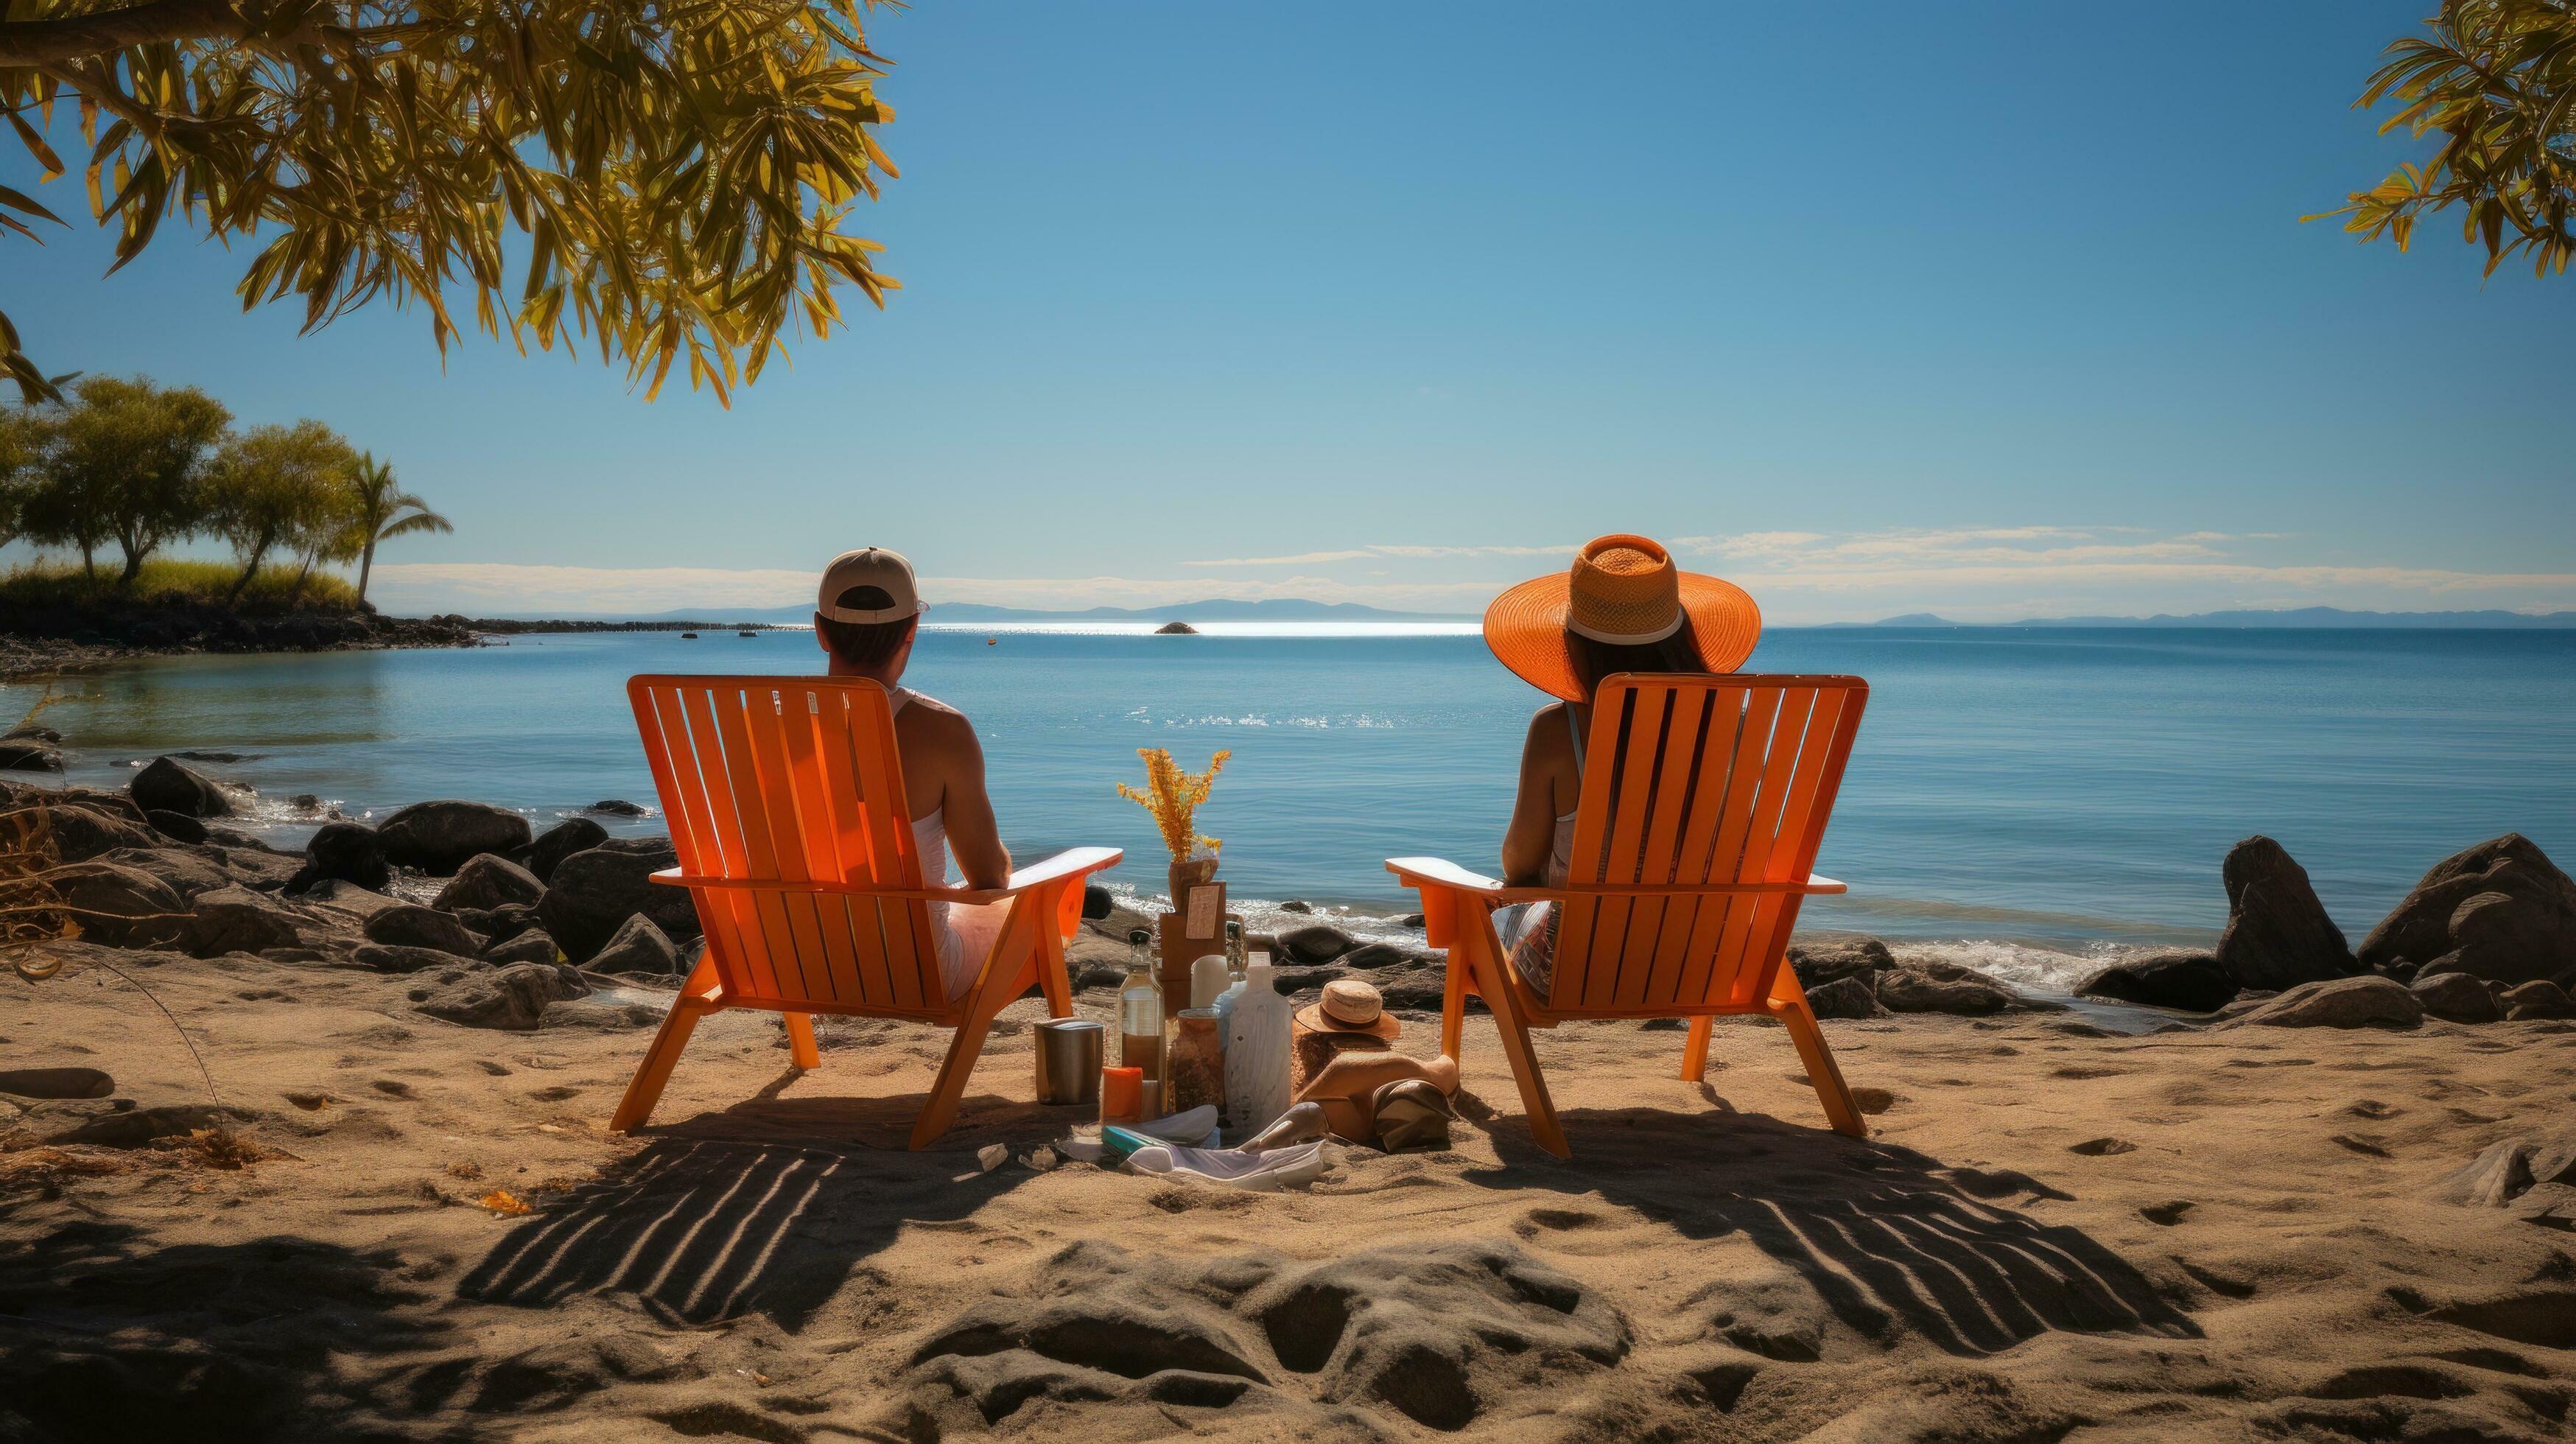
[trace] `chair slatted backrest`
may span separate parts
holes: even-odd
[[[1571,852],[1570,883],[1653,889],[1792,881],[1810,874],[1867,696],[1867,683],[1851,676],[1621,675],[1606,679],[1596,692]],[[1565,1013],[1759,1009],[1774,980],[1801,897],[1795,894],[1650,893],[1634,896],[1571,896],[1563,906],[1548,1008]]]
[[[632,678],[627,689],[684,874],[751,881],[811,882],[910,889],[925,886],[907,808],[888,693],[873,681],[817,678],[646,675]],[[947,1002],[926,902],[794,890],[693,888],[717,975],[735,1001],[817,1011],[940,1012]]]

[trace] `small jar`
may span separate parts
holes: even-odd
[[[1180,1011],[1166,1061],[1168,1112],[1181,1113],[1203,1105],[1223,1106],[1224,1096],[1223,1042],[1219,1029],[1217,1011],[1211,1007]]]

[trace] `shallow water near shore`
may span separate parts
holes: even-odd
[[[2565,862],[2576,853],[2576,632],[1773,629],[1749,670],[1858,673],[1873,696],[1818,868],[1853,884],[1850,896],[1812,901],[1803,926],[1871,933],[2056,993],[2121,949],[2209,942],[2225,913],[2217,866],[2228,844],[2253,831],[2278,837],[2308,869],[2329,909],[2355,941],[2442,855],[2516,829]],[[1154,637],[1133,629],[926,630],[908,682],[969,712],[984,739],[1005,839],[1023,856],[1088,842],[1126,847],[1131,861],[1109,880],[1150,894],[1160,884],[1160,847],[1146,815],[1111,789],[1140,772],[1134,749],[1162,745],[1195,769],[1218,747],[1235,752],[1201,823],[1225,841],[1224,871],[1257,926],[1281,922],[1277,901],[1307,898],[1367,934],[1373,917],[1410,907],[1382,859],[1431,852],[1490,871],[1530,711],[1545,699],[1497,667],[1474,634],[1458,627]],[[65,732],[70,781],[116,786],[153,755],[189,750],[240,756],[191,764],[259,789],[248,822],[285,844],[314,826],[288,799],[307,792],[359,819],[430,797],[469,797],[525,810],[539,829],[602,798],[656,802],[622,689],[635,672],[815,672],[821,659],[807,632],[526,635],[489,649],[164,659],[64,679],[44,720]],[[40,689],[0,687],[0,714],[15,719]],[[660,830],[651,818],[599,820],[617,833]]]

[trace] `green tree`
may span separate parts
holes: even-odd
[[[720,0],[684,5],[552,0],[144,0],[110,8],[100,0],[11,0],[0,8],[0,106],[47,182],[81,165],[92,217],[116,230],[116,266],[139,254],[173,215],[209,237],[256,248],[237,290],[245,305],[299,296],[307,331],[372,300],[423,306],[440,350],[461,333],[460,313],[488,335],[595,346],[652,396],[684,352],[689,380],[726,398],[734,384],[755,380],[787,329],[801,324],[820,338],[841,322],[834,288],[847,281],[877,304],[895,283],[873,269],[877,245],[841,230],[852,207],[895,172],[869,129],[892,118],[873,93],[883,62],[866,47],[861,13],[878,0]],[[38,240],[37,224],[66,224],[30,194],[0,186],[0,231]],[[54,389],[0,314],[0,368],[31,398]],[[524,233],[517,285],[504,271],[504,231]]]
[[[453,527],[447,518],[428,509],[418,495],[398,489],[391,465],[377,462],[370,453],[361,452],[348,481],[356,504],[353,533],[361,568],[357,591],[363,603],[370,582],[373,557],[380,542],[414,534],[452,533]]]
[[[33,407],[0,405],[0,547],[4,547],[20,536],[24,501],[33,484],[36,460],[40,453],[42,424]]]
[[[202,481],[206,459],[231,422],[230,412],[196,387],[160,387],[144,378],[94,377],[78,384],[75,403],[47,418],[38,479],[26,502],[30,533],[78,545],[93,576],[95,548],[113,540],[126,559],[117,583],[130,586],[149,555],[203,529],[207,517]]]
[[[2416,137],[2439,134],[2440,144],[2426,164],[2402,164],[2374,189],[2351,193],[2347,207],[2329,214],[2346,217],[2346,229],[2369,241],[2386,236],[2406,250],[2418,218],[2456,204],[2463,207],[2463,240],[2485,246],[2489,276],[2515,252],[2529,252],[2536,276],[2564,273],[2576,246],[2570,227],[2571,202],[2576,202],[2576,5],[2567,0],[2443,0],[2425,35],[2404,37],[2391,44],[2355,108],[2370,109],[2392,98],[2399,105],[2381,131],[2405,128]]]
[[[347,478],[357,455],[338,434],[317,421],[305,420],[290,426],[266,425],[239,435],[226,445],[211,472],[212,528],[230,542],[244,565],[227,597],[237,601],[269,557],[282,547],[292,555],[316,546],[316,539],[346,536],[349,519]]]

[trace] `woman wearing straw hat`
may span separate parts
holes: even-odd
[[[1601,679],[1620,673],[1708,674],[1732,672],[1749,656],[1760,633],[1760,609],[1742,589],[1720,578],[1679,571],[1662,545],[1639,535],[1600,536],[1580,549],[1569,571],[1518,584],[1491,604],[1482,623],[1485,639],[1497,658],[1516,675],[1559,700],[1534,714],[1525,742],[1516,802],[1502,847],[1504,881],[1513,886],[1563,886],[1568,879],[1592,697]],[[1552,979],[1556,910],[1541,902],[1505,908],[1495,919],[1506,955],[1533,989],[1544,996]]]

